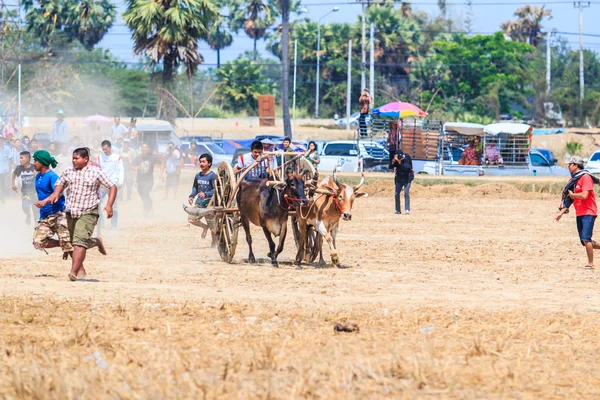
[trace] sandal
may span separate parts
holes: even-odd
[[[593,270],[594,268],[594,266],[590,265],[586,265],[584,268],[584,269],[589,270]]]
[[[77,280],[77,276],[74,274],[70,272],[68,275],[68,276],[70,280],[71,281],[75,281]]]

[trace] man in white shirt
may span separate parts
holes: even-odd
[[[177,189],[179,184],[179,180],[181,172],[181,152],[175,147],[173,142],[168,143],[167,149],[164,156],[163,169],[166,173],[165,192],[165,199],[168,198],[169,189],[173,191],[173,198],[176,198]]]
[[[62,109],[57,112],[57,120],[53,122],[50,141],[52,142],[63,143],[65,144],[68,143],[68,125],[64,118],[64,113]]]
[[[114,121],[115,123],[111,128],[111,138],[114,140],[119,137],[123,138],[128,132],[128,130],[120,121],[120,117],[114,117]]]
[[[263,154],[263,144],[259,141],[254,141],[251,145],[251,152],[243,155],[238,159],[238,162],[234,170],[238,172],[242,169],[250,167],[254,162],[259,161]],[[268,177],[268,174],[272,166],[269,159],[264,159],[245,176],[245,179],[254,178],[263,179]]]
[[[102,149],[102,153],[97,157],[97,161],[102,170],[113,183],[120,189],[124,182],[124,172],[123,163],[119,155],[113,153],[111,141],[105,140],[101,143]],[[113,204],[113,217],[111,220],[111,228],[116,230],[118,223],[118,215],[117,198]],[[101,188],[100,191],[100,206],[109,192],[107,189]],[[101,212],[100,215],[99,227],[103,227],[104,223],[104,218]]]

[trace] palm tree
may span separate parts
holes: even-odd
[[[221,50],[231,45],[233,40],[231,33],[228,31],[225,18],[223,16],[219,15],[215,21],[211,26],[208,33],[207,42],[209,44],[210,48],[217,51],[217,68],[220,68],[220,50]]]
[[[79,41],[87,50],[91,50],[97,43],[99,43],[104,35],[112,25],[115,19],[116,10],[116,6],[107,0],[83,0],[78,3],[72,3],[67,10],[68,14],[66,31],[71,37],[76,37]]]
[[[256,60],[257,50],[257,41],[265,36],[266,29],[273,24],[276,12],[268,3],[262,0],[232,0],[230,4],[230,9],[231,29],[236,33],[243,28],[246,33],[254,42],[254,60]]]
[[[552,18],[550,9],[545,9],[545,5],[540,7],[536,6],[527,5],[520,8],[513,14],[518,18],[514,21],[508,21],[502,24],[501,27],[505,32],[508,35],[514,40],[528,43],[536,48],[542,36],[541,32],[543,19],[547,17],[548,19]]]
[[[116,7],[107,0],[76,0],[68,2],[57,0],[44,1],[40,0],[25,0],[22,4],[26,12],[25,17],[28,32],[30,32],[39,39],[44,47],[49,47],[52,40],[56,38],[56,34],[62,34],[68,41],[77,40],[87,49],[91,50],[103,37],[109,29],[113,25],[116,13]]]
[[[209,28],[217,18],[219,11],[218,7],[210,0],[165,0],[160,2],[143,0],[127,0],[127,9],[123,15],[123,19],[131,31],[134,42],[134,54],[147,56],[153,65],[162,61],[163,65],[162,73],[163,85],[166,90],[170,91],[174,69],[182,64],[186,66],[190,78],[203,59],[198,50],[198,39],[207,40]],[[163,98],[167,112],[166,118],[171,121],[175,118],[175,110],[169,99]]]

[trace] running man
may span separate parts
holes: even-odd
[[[583,169],[583,159],[578,156],[574,156],[569,160],[568,167],[572,177],[569,181],[564,190],[559,212],[555,218],[558,222],[563,215],[569,212],[570,205],[573,204],[576,212],[576,220],[579,237],[582,245],[585,246],[588,262],[584,269],[594,269],[593,254],[593,249],[600,249],[600,244],[592,239],[594,225],[597,214],[597,205],[594,190],[594,184],[599,184],[600,180],[594,176],[588,171]]]
[[[114,153],[113,154],[112,145],[108,139],[101,142],[102,153],[97,156],[97,162],[110,181],[113,182],[119,190],[124,182],[124,167],[120,156]],[[113,216],[111,220],[111,229],[117,229],[118,223],[118,214],[117,200],[114,201],[113,208]],[[104,199],[108,194],[109,190],[101,186],[100,191],[100,203],[102,203]],[[102,229],[104,226],[104,219],[102,214],[100,212],[99,221],[99,225]]]
[[[31,154],[27,151],[22,151],[19,156],[20,165],[15,168],[12,174],[12,190],[19,194],[19,189],[16,185],[15,178],[21,178],[21,189],[22,209],[26,216],[26,224],[31,226],[31,215],[33,214],[35,221],[39,221],[39,210],[34,205],[37,200],[35,185],[35,169],[31,162]]]
[[[137,170],[137,190],[143,202],[143,213],[145,217],[151,216],[153,211],[153,202],[150,195],[154,184],[154,166],[162,164],[160,160],[156,155],[152,154],[150,147],[144,142],[141,146],[141,154],[136,157],[131,161],[130,166],[133,169]]]
[[[216,178],[216,174],[210,170],[213,159],[211,155],[207,153],[200,155],[198,161],[201,172],[196,174],[192,187],[192,191],[189,197],[188,201],[190,205],[194,204],[194,199],[196,199],[194,207],[197,208],[206,208],[208,205],[214,193],[214,182]],[[202,237],[203,240],[206,236],[208,229],[212,223],[212,219],[210,220],[206,217],[206,224],[200,221],[205,217],[189,215],[188,220],[191,224],[203,228]],[[213,244],[215,241],[214,234],[211,232],[213,236]]]
[[[55,191],[55,184],[59,177],[50,167],[54,168],[58,165],[56,160],[47,150],[37,150],[33,156],[33,166],[37,174],[35,178],[35,188],[39,201],[34,205],[39,208],[40,216],[38,223],[34,230],[33,246],[37,249],[45,251],[48,248],[61,247],[63,254],[63,258],[66,259],[72,254],[73,250],[68,229],[65,211],[65,201],[64,196],[60,195],[55,203],[42,203]],[[56,233],[58,239],[53,238]]]
[[[90,159],[88,148],[78,148],[73,153],[72,159],[73,167],[66,170],[60,177],[56,183],[54,193],[40,203],[44,205],[57,202],[64,190],[68,189],[66,198],[67,222],[73,247],[72,262],[72,267],[68,276],[71,281],[75,281],[81,276],[85,276],[86,271],[83,266],[87,249],[98,247],[101,254],[107,255],[101,238],[91,238],[99,217],[98,207],[100,202],[99,191],[101,185],[109,189],[108,201],[104,209],[109,219],[113,216],[113,206],[117,193],[117,187],[106,175],[99,166],[89,163]]]

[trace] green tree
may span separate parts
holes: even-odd
[[[221,63],[220,60],[220,51],[225,48],[230,46],[232,44],[233,40],[232,36],[228,29],[227,20],[222,15],[218,15],[214,22],[210,27],[206,41],[209,45],[211,49],[216,50],[217,54],[217,68],[220,68]]]
[[[272,25],[275,19],[277,12],[267,1],[261,0],[232,0],[229,5],[230,9],[231,29],[237,33],[242,28],[248,36],[254,40],[253,57],[255,61],[257,58],[257,41],[265,36],[268,27]]]
[[[139,55],[144,54],[155,64],[162,62],[162,69],[163,85],[166,90],[171,91],[171,83],[175,69],[184,64],[190,78],[203,59],[198,50],[198,39],[207,40],[209,28],[217,18],[219,10],[214,3],[208,0],[168,0],[160,2],[149,2],[145,0],[127,0],[127,9],[123,15],[124,20],[131,31],[134,42],[134,53]],[[165,110],[165,119],[173,121],[176,115],[175,105],[166,95],[163,99]]]
[[[76,40],[83,45],[85,49],[89,50],[102,40],[109,28],[113,25],[116,13],[116,7],[107,0],[52,0],[48,1],[36,0],[24,0],[22,4],[25,11],[25,20],[27,24],[27,31],[32,33],[40,40],[42,45],[48,47],[58,35],[64,35],[69,41]]]
[[[240,56],[235,60],[225,63],[215,73],[217,80],[220,84],[217,91],[219,97],[223,102],[224,109],[236,112],[244,112],[249,115],[256,115],[258,106],[258,96],[262,94],[274,93],[276,84],[266,76],[262,65],[264,61],[259,57],[255,62],[252,55],[247,53]]]
[[[535,49],[527,44],[506,40],[501,32],[491,35],[476,35],[472,37],[457,35],[451,40],[442,40],[434,42],[434,49],[430,61],[420,63],[418,67],[423,69],[425,92],[427,96],[424,100],[429,101],[437,89],[441,92],[434,103],[438,108],[445,108],[457,115],[462,112],[469,111],[496,117],[502,112],[509,112],[512,104],[527,105],[526,98],[531,93],[530,80],[530,56]]]

